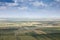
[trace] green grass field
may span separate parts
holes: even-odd
[[[9,36],[4,35],[6,36],[0,36],[0,40],[60,40],[60,33],[56,33],[54,34],[43,34],[39,35],[37,34],[35,35],[33,34],[29,36],[30,35],[18,36],[13,36],[15,35],[11,36],[13,35]]]
[[[47,21],[49,22],[31,22],[27,21],[29,22],[0,22],[0,40],[60,40],[60,21],[58,22],[54,22],[56,21],[52,22]],[[44,26],[45,26],[45,27],[44,28]],[[51,26],[51,27],[50,28],[50,26]]]
[[[23,32],[21,29],[22,33],[18,32],[18,34],[17,34],[13,32],[17,30],[11,30],[9,29],[8,31],[4,30],[1,29],[0,32],[0,40],[60,40],[60,27],[55,27],[57,28],[50,27],[52,28],[42,28],[36,29],[29,31],[28,31],[24,29]],[[44,33],[40,34],[39,34],[33,31],[37,30],[39,32],[38,30],[42,30],[42,31],[47,33],[48,34],[42,34]],[[26,31],[28,32],[25,32]],[[48,31],[49,31],[50,32],[48,32]],[[55,34],[55,32],[56,32],[56,33]]]

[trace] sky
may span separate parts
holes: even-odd
[[[60,0],[0,0],[0,18],[60,18]]]

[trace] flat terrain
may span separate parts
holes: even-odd
[[[3,22],[5,23],[1,22],[0,23],[0,40],[60,40],[60,24],[59,26],[60,22],[50,22],[46,21],[48,22]],[[1,25],[2,23],[2,27]],[[14,23],[14,27],[13,25]],[[13,23],[13,24],[12,25],[12,23]],[[4,25],[3,26],[3,24],[4,24]],[[16,24],[16,25],[15,26],[15,24]],[[19,24],[19,25],[18,26],[18,24]],[[6,25],[6,26],[5,27],[5,25]]]

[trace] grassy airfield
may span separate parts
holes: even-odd
[[[0,40],[60,40],[60,22],[56,21],[40,21],[42,22],[38,21],[23,21],[19,22],[21,21],[17,22],[13,22],[7,21],[9,22],[0,22]]]

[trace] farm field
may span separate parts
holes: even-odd
[[[57,25],[58,24],[58,22],[55,22],[53,23],[53,27],[50,27],[50,25],[52,25],[52,24],[50,24],[50,22],[43,22],[43,25],[41,24],[42,22],[41,23],[35,22],[32,23],[31,21],[30,23],[26,22],[25,23],[23,22],[24,26],[21,25],[21,26],[18,26],[17,27],[15,26],[14,28],[13,26],[9,27],[10,26],[10,24],[8,24],[8,27],[0,27],[0,40],[60,40],[60,28],[59,25]],[[43,27],[44,26],[44,24],[48,24],[49,27]],[[25,24],[32,24],[28,26],[28,25]],[[21,23],[19,23],[20,25],[22,22]],[[45,26],[47,26],[47,25],[45,25]],[[55,25],[57,25],[57,27]],[[17,23],[18,24],[18,23]],[[49,24],[48,24],[49,23]],[[3,24],[2,24],[3,25]]]

